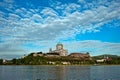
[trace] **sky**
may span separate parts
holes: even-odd
[[[120,4],[120,0],[0,0],[0,58],[6,59],[19,58],[25,54],[26,55],[27,55],[32,52],[41,52],[39,51],[45,52],[45,53],[49,51],[49,48],[52,48],[54,50],[57,43],[61,43],[64,45],[64,49],[68,50],[69,54],[73,52],[83,52],[81,53],[89,52],[91,56],[106,54],[120,55]]]

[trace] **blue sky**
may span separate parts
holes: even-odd
[[[120,5],[120,1],[118,0],[23,0],[25,1],[19,0],[0,0],[0,58],[10,59],[15,57],[18,58],[25,54],[27,55],[31,52],[39,52],[37,51],[48,52],[50,47],[51,48],[55,49],[55,45],[59,42],[63,44],[65,49],[67,49],[69,53],[74,52],[89,52],[92,56],[104,54],[111,54],[120,55]]]

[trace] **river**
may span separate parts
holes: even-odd
[[[37,65],[29,66],[23,66],[19,65],[21,66],[0,66],[0,80],[120,80],[120,65],[108,66],[35,66]]]

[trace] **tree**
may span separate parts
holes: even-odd
[[[0,65],[4,64],[3,63],[3,59],[0,59]]]
[[[16,64],[16,60],[18,59],[15,58],[13,59],[12,60],[12,64]]]

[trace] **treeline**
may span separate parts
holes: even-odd
[[[15,58],[11,60],[6,62],[6,63],[3,64],[6,65],[54,65],[54,64],[51,63],[54,62],[56,66],[57,64],[61,64],[62,66],[62,62],[67,62],[71,64],[69,65],[75,65],[76,64],[80,65],[85,64],[94,64],[94,61],[90,60],[83,59],[77,58],[72,58],[67,56],[65,57],[50,57],[38,56],[34,56],[31,54],[25,57],[26,58],[15,59]]]
[[[100,64],[113,64],[118,65],[116,64],[120,65],[120,56],[115,55],[111,55],[107,54],[109,55],[106,54],[105,55],[95,56],[91,58],[95,61],[95,63]],[[109,59],[103,62],[99,63],[96,62],[96,60],[99,59],[104,59],[102,58],[107,57],[111,59],[110,61]]]
[[[4,64],[3,63],[3,59],[0,59],[0,65]]]
[[[120,65],[120,57],[115,57],[117,58],[111,58],[113,59],[109,61],[109,60],[106,61],[102,63],[98,63],[101,64],[111,64]]]
[[[17,59],[15,58],[11,60],[7,61],[4,62],[3,59],[0,59],[0,65],[55,65],[51,63],[54,62],[56,66],[57,65],[62,65],[62,62],[69,62],[70,64],[68,65],[86,65],[101,64],[110,64],[108,65],[113,64],[120,65],[120,57],[112,57],[112,60],[107,60],[103,62],[99,63],[96,62],[96,59],[101,59],[98,57],[92,57],[92,60],[85,59],[79,58],[75,58],[67,56],[65,57],[50,57],[38,56],[34,56],[31,54],[30,54],[24,58]]]
[[[30,56],[27,57],[22,59],[15,59],[11,60],[11,64],[22,65],[54,65],[50,62],[55,62],[56,66],[58,64],[62,64],[62,62],[68,62],[72,65],[77,64],[92,64],[95,62],[87,60],[75,59],[71,59],[67,57],[65,57],[55,58],[51,57],[47,58],[49,57],[45,57],[41,56],[43,57],[38,56],[34,57]]]

